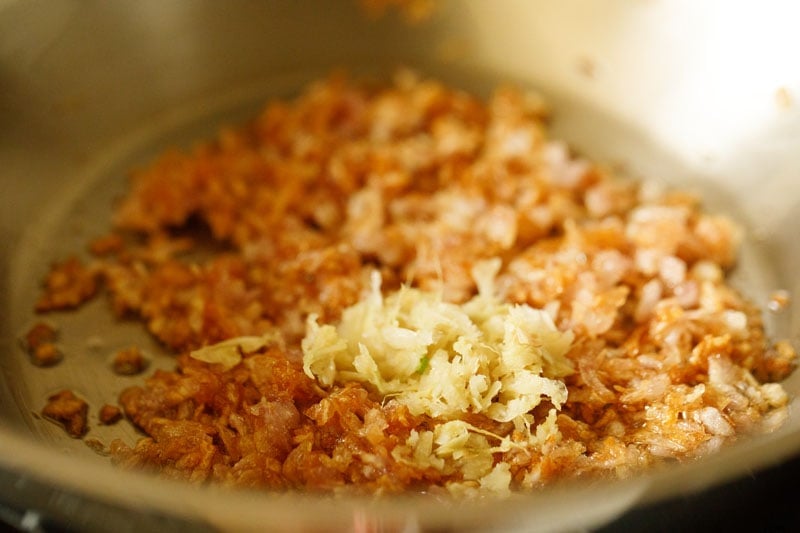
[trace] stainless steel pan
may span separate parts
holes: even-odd
[[[777,462],[800,451],[800,419],[793,399],[789,424],[773,435],[740,443],[707,460],[623,482],[562,487],[504,502],[460,506],[408,498],[377,502],[229,492],[212,487],[193,487],[117,470],[83,444],[37,416],[47,394],[65,385],[77,390],[95,406],[113,399],[137,378],[115,377],[108,369],[108,354],[132,342],[149,342],[139,326],[112,321],[101,299],[78,313],[58,315],[66,361],[51,370],[31,366],[17,340],[33,321],[32,304],[50,262],[82,247],[87,238],[102,234],[114,199],[124,189],[127,172],[168,146],[185,145],[249,114],[269,97],[290,95],[304,83],[337,67],[380,75],[402,64],[480,93],[507,80],[537,88],[549,98],[556,112],[555,131],[586,155],[623,166],[633,175],[700,190],[710,208],[728,213],[744,224],[749,234],[736,277],[739,288],[764,307],[771,290],[783,288],[797,295],[800,239],[794,223],[800,202],[800,74],[797,67],[800,34],[794,28],[800,9],[791,3],[740,4],[662,0],[441,1],[429,22],[410,25],[397,16],[367,18],[354,0],[331,2],[176,1],[0,0],[0,419],[0,498],[20,508],[39,509],[91,531],[118,527],[306,530],[356,528],[367,525],[414,532],[419,527],[530,530],[571,529],[601,524],[634,505],[700,489]],[[800,326],[795,303],[779,315],[768,315],[770,333],[796,341]],[[117,436],[133,441],[136,433],[124,424],[105,429],[94,424],[90,436],[106,442]],[[171,367],[171,359],[150,343],[156,366]],[[791,394],[800,394],[800,374],[785,382]]]

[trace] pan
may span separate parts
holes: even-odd
[[[270,98],[292,96],[310,81],[342,68],[358,75],[383,77],[402,65],[484,96],[501,82],[539,90],[552,106],[554,135],[567,140],[576,151],[645,179],[698,191],[708,208],[734,217],[746,231],[733,283],[764,310],[768,334],[796,342],[800,324],[793,300],[779,313],[768,312],[769,297],[777,290],[796,295],[800,244],[794,221],[800,202],[800,110],[800,79],[792,52],[800,49],[800,35],[792,28],[799,9],[787,2],[754,5],[629,0],[509,1],[498,4],[469,0],[436,2],[421,21],[390,5],[382,14],[354,0],[331,2],[252,1],[136,2],[2,0],[0,4],[0,447],[0,501],[19,512],[17,525],[48,519],[81,530],[135,529],[230,530],[362,530],[487,529],[556,531],[600,526],[636,506],[694,493],[779,463],[800,451],[800,419],[796,414],[800,375],[783,383],[790,396],[789,421],[770,435],[742,440],[706,459],[620,481],[571,484],[499,501],[444,504],[421,496],[330,499],[297,494],[234,492],[211,486],[193,486],[119,468],[39,415],[47,395],[68,385],[93,405],[105,404],[138,379],[109,373],[109,353],[137,342],[151,357],[151,369],[174,367],[174,359],[136,324],[115,320],[101,298],[77,312],[56,313],[64,362],[48,369],[32,366],[19,340],[37,319],[32,309],[51,262],[85,248],[85,242],[107,230],[115,200],[125,191],[128,174],[170,146],[185,147],[253,114]],[[90,436],[103,443],[118,437],[131,442],[139,435],[129,423],[93,428]]]

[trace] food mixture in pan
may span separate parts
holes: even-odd
[[[702,211],[698,197],[616,177],[611,170],[574,155],[563,142],[548,137],[548,110],[538,96],[512,87],[499,87],[487,101],[403,70],[388,86],[356,81],[339,74],[311,84],[293,101],[273,101],[247,125],[222,129],[216,138],[187,151],[170,151],[133,174],[129,192],[116,209],[113,233],[91,242],[89,259],[70,258],[52,267],[37,312],[75,308],[104,289],[117,316],[137,319],[178,357],[175,371],[155,371],[117,398],[126,418],[145,434],[137,443],[111,442],[107,450],[118,465],[153,469],[168,477],[246,487],[377,493],[420,491],[461,495],[532,489],[566,478],[625,477],[657,465],[704,456],[744,435],[773,430],[786,418],[787,395],[779,382],[793,370],[796,356],[790,344],[767,339],[759,309],[729,285],[726,277],[736,261],[741,232],[729,218]],[[66,390],[48,403],[50,415],[79,437],[87,431],[69,413],[87,414],[81,399]],[[56,364],[62,356],[51,346],[55,333],[42,327],[27,340],[40,365]],[[140,352],[133,346],[115,357],[116,372],[148,373]],[[114,423],[121,414],[106,404],[101,423]]]

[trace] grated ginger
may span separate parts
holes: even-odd
[[[554,406],[547,419],[554,423],[555,411],[567,401],[567,388],[562,378],[574,372],[571,361],[565,357],[573,338],[572,333],[559,331],[548,313],[528,306],[504,303],[494,294],[494,278],[500,266],[499,259],[477,263],[472,272],[479,289],[477,296],[462,305],[444,302],[441,294],[405,287],[384,298],[380,291],[381,279],[377,272],[372,273],[371,290],[366,298],[345,310],[338,326],[318,324],[316,315],[308,317],[306,337],[302,341],[304,372],[325,387],[355,381],[367,384],[383,396],[406,406],[412,414],[429,416],[442,421],[432,432],[414,433],[408,440],[410,463],[443,468],[442,460],[431,459],[447,457],[457,462],[466,480],[479,480],[482,486],[508,490],[508,469],[494,467],[492,452],[507,451],[516,444],[510,438],[494,435],[457,419],[467,413],[481,413],[498,422],[514,422],[527,445],[541,445],[549,436],[558,432],[555,423],[547,424],[550,431],[538,431],[535,436],[529,431],[534,421],[531,411],[546,399]],[[498,447],[491,446],[487,437],[501,440]]]
[[[380,292],[381,278],[377,272],[372,273],[372,288],[367,298],[346,309],[338,326],[318,324],[313,314],[307,322],[307,334],[302,343],[305,373],[325,386],[352,381],[367,383],[385,397],[393,397],[416,415],[425,414],[435,418],[454,419],[468,412],[485,414],[498,422],[509,422],[527,414],[546,397],[557,409],[567,400],[567,387],[561,379],[573,372],[572,364],[565,356],[573,339],[572,332],[559,332],[548,313],[528,306],[503,303],[493,293],[493,279],[500,265],[499,259],[477,264],[473,272],[479,287],[478,295],[462,305],[444,302],[440,294],[406,287],[384,298]]]

